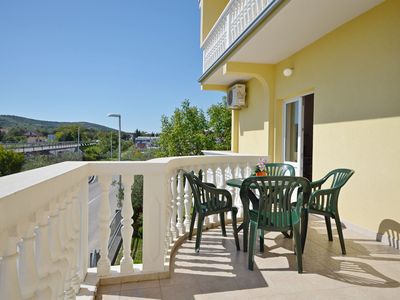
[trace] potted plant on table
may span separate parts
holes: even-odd
[[[266,161],[264,159],[260,159],[260,160],[257,164],[254,170],[256,176],[267,176],[266,167]]]

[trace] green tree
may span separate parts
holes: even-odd
[[[24,155],[21,153],[16,153],[13,151],[4,149],[4,147],[0,145],[0,176],[10,175],[11,174],[16,173],[20,171],[24,162]]]
[[[10,128],[6,134],[4,135],[3,140],[5,142],[17,143],[22,142],[20,143],[26,142],[26,138],[25,135],[26,129],[18,127],[12,127],[14,128]]]
[[[161,121],[162,132],[161,130],[159,145],[160,147],[160,156],[175,156],[200,155],[202,150],[210,148],[211,143],[211,139],[208,135],[208,127],[207,120],[202,110],[197,108],[196,106],[191,106],[189,100],[184,100],[182,103],[180,108],[175,109],[174,114],[170,117],[163,115]]]
[[[231,111],[227,108],[226,97],[224,97],[222,101],[216,104],[210,106],[207,112],[209,119],[209,127],[212,138],[214,142],[213,145],[213,150],[231,150]]]
[[[77,125],[70,125],[66,126],[62,126],[56,129],[55,132],[56,139],[59,141],[77,141],[78,129],[79,126]]]

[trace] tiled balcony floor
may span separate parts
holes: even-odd
[[[334,228],[334,242],[327,241],[325,222],[321,219],[312,216],[309,226],[309,231],[303,261],[304,273],[298,275],[292,241],[283,237],[281,233],[266,233],[264,253],[256,252],[256,266],[254,271],[247,270],[247,253],[236,251],[231,230],[228,230],[228,237],[223,238],[219,228],[204,232],[199,255],[194,252],[194,241],[186,241],[179,249],[176,255],[173,274],[170,279],[118,285],[102,286],[98,292],[97,299],[171,299],[176,300],[185,299],[238,299],[242,300],[249,299],[318,299],[400,299],[400,251],[346,229],[344,233],[346,241],[347,255],[342,257],[339,242]],[[228,224],[227,229],[231,229]]]

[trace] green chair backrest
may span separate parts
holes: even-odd
[[[265,163],[267,174],[269,176],[295,176],[295,170],[293,166],[289,164],[283,163]]]
[[[312,194],[310,199],[309,206],[311,209],[320,211],[325,212],[334,213],[338,211],[338,202],[339,194],[341,189],[346,183],[354,173],[354,170],[342,168],[331,170],[326,176],[325,176],[320,180],[311,183],[312,187]],[[330,188],[324,187],[323,185],[327,180],[331,180]]]
[[[264,176],[260,177],[250,177],[244,180],[241,187],[240,194],[242,198],[247,197],[252,191],[259,200],[258,217],[258,228],[274,230],[286,230],[296,224],[300,221],[300,215],[303,204],[303,199],[307,201],[310,194],[310,183],[307,178],[290,176]],[[297,204],[294,208],[291,204],[292,194],[298,190]],[[257,212],[253,211],[250,214]]]
[[[331,188],[340,188],[344,186],[344,185],[354,173],[354,171],[350,169],[346,169],[342,168],[340,169],[336,169],[329,172],[326,176],[328,178],[332,176],[333,177],[332,180]]]
[[[202,209],[206,209],[210,211],[221,209],[225,207],[230,204],[229,201],[224,193],[210,185],[201,181],[200,178],[195,175],[194,172],[183,172],[184,177],[187,179],[191,188],[194,200],[195,207],[197,211],[201,211]],[[225,194],[229,194],[229,192],[224,190]]]

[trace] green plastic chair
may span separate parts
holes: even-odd
[[[285,163],[266,163],[265,166],[266,166],[267,176],[295,176],[295,170],[293,166],[289,164]]]
[[[240,250],[237,226],[237,215],[238,209],[232,205],[232,197],[229,191],[222,189],[218,189],[214,184],[202,182],[193,172],[184,172],[183,174],[190,184],[194,200],[194,208],[192,214],[189,234],[188,239],[191,240],[196,216],[198,216],[195,251],[199,253],[203,225],[205,217],[210,215],[219,214],[221,227],[223,236],[226,236],[225,221],[225,212],[232,212],[232,223],[235,241],[237,250]]]
[[[250,231],[248,261],[248,269],[253,270],[256,239],[256,230],[262,237],[262,244],[260,241],[260,250],[264,251],[263,235],[264,231],[274,231],[281,232],[290,230],[294,232],[294,238],[296,249],[298,272],[302,274],[302,247],[300,233],[300,222],[303,205],[303,199],[308,200],[311,190],[310,183],[306,178],[290,176],[264,176],[262,177],[249,177],[243,181],[240,191],[240,196],[246,201],[251,201],[249,196],[258,198],[259,203],[258,207],[249,211]],[[298,195],[296,206],[291,206],[291,196],[296,190]]]
[[[267,176],[295,176],[295,170],[293,166],[289,164],[285,163],[265,163],[266,168]],[[243,225],[243,251],[247,253],[248,239],[248,232],[249,224],[245,221]],[[250,194],[248,199],[252,202],[253,208],[258,209],[258,200]],[[287,238],[292,238],[292,232],[288,233],[284,231],[281,233]],[[263,245],[263,236],[261,233],[260,238],[260,245]],[[243,213],[248,214],[246,211]]]
[[[319,180],[311,183],[312,192],[308,204],[308,213],[323,215],[325,219],[328,237],[329,241],[333,241],[331,225],[331,217],[335,220],[341,247],[342,253],[345,256],[346,252],[341,222],[340,220],[338,208],[338,202],[340,190],[354,173],[354,170],[341,168],[330,171],[326,176]],[[305,233],[302,238],[303,250],[305,243],[307,227],[305,227]],[[327,187],[322,186],[329,180],[331,180],[331,185]],[[306,213],[306,218],[304,224],[307,226],[308,221],[308,217]]]

